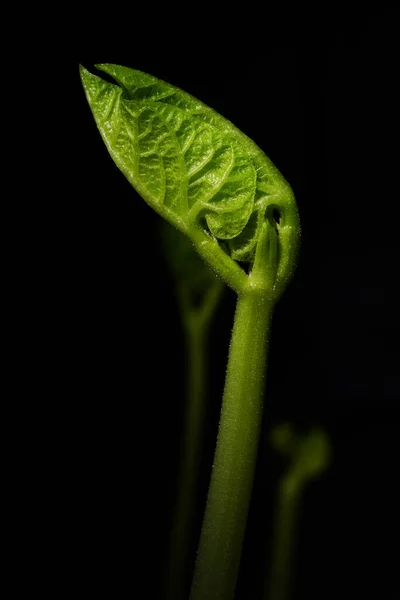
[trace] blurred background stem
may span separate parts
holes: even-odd
[[[302,487],[301,482],[295,477],[293,472],[289,471],[282,479],[279,485],[274,520],[274,524],[269,582],[266,588],[265,600],[287,600],[290,596],[291,570],[292,556],[295,543],[296,533],[296,527],[298,520],[298,508],[300,503]]]
[[[278,485],[275,509],[271,556],[268,579],[266,583],[264,595],[264,600],[289,600],[291,596],[291,582],[293,578],[293,558],[296,541],[297,528],[300,520],[299,509],[304,489],[310,481],[319,477],[326,471],[331,461],[331,448],[328,437],[324,430],[319,427],[313,427],[305,433],[296,432],[291,424],[285,422],[275,427],[271,433],[271,442],[275,449],[289,461],[289,466],[282,476]]]
[[[211,324],[225,287],[198,256],[188,240],[168,225],[163,231],[166,253],[175,276],[176,294],[185,342],[185,389],[184,412],[179,450],[179,466],[166,564],[165,599],[170,600],[187,600],[194,565],[196,545],[199,533],[195,529],[199,471],[202,458],[205,418],[207,408],[208,368],[207,352]]]

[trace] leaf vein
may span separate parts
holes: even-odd
[[[215,153],[215,149],[213,149],[213,151],[211,155],[205,157],[205,159],[199,164],[190,171],[188,171],[188,177],[189,179],[209,163],[212,159]],[[203,176],[197,180],[195,181],[199,181],[205,177]]]
[[[113,96],[111,98],[110,104],[108,108],[107,109],[106,114],[104,120],[107,121],[110,119],[111,114],[113,111],[117,98],[118,97],[119,98],[120,97],[120,93],[117,92],[120,90],[116,89],[114,92]]]

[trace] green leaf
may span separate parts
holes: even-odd
[[[81,77],[88,101],[100,132],[113,160],[146,202],[168,221],[194,240],[198,239],[196,231],[201,230],[212,239],[223,243],[221,250],[235,260],[252,262],[263,224],[270,218],[272,207],[278,207],[280,215],[279,224],[271,221],[271,227],[295,229],[297,234],[299,230],[296,206],[291,188],[265,154],[248,138],[232,124],[213,110],[183,91],[150,75],[122,66],[103,64],[96,67],[115,79],[117,86],[81,68]],[[285,278],[290,268],[289,262],[285,267],[285,251],[283,246],[280,250]],[[223,262],[225,271],[229,270],[225,258],[215,261],[217,266]],[[286,242],[293,247],[292,235]]]

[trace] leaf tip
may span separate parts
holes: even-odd
[[[82,84],[85,90],[90,79],[94,77],[94,75],[87,70],[82,64],[79,64],[79,72]]]
[[[105,83],[103,79],[97,75],[94,74],[87,70],[83,65],[79,64],[79,71],[81,80],[85,93],[90,105],[92,97],[96,94],[96,91],[100,85],[102,85]]]
[[[110,75],[112,77],[114,77],[115,72],[118,67],[115,65],[108,63],[96,63],[94,66],[96,69]]]
[[[89,71],[81,64],[79,64],[79,72],[82,79],[87,73],[88,75]]]

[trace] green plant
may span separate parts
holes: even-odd
[[[81,68],[81,76],[86,95],[99,130],[113,160],[147,203],[162,216],[190,239],[198,253],[223,281],[237,293],[238,299],[231,341],[218,437],[210,485],[192,586],[191,600],[229,600],[234,594],[254,474],[262,413],[269,330],[274,307],[294,271],[300,236],[299,218],[293,193],[288,183],[258,146],[228,121],[196,99],[177,88],[144,73],[120,66],[105,64],[96,67],[112,77],[118,85],[111,84]]]
[[[276,501],[271,561],[265,595],[265,600],[287,600],[290,596],[291,560],[294,543],[298,518],[298,511],[304,489],[310,481],[319,477],[329,466],[331,459],[331,449],[327,434],[319,427],[314,427],[304,434],[297,433],[289,423],[282,423],[274,428],[271,433],[271,444],[277,451],[285,457],[289,464],[279,482]]]

